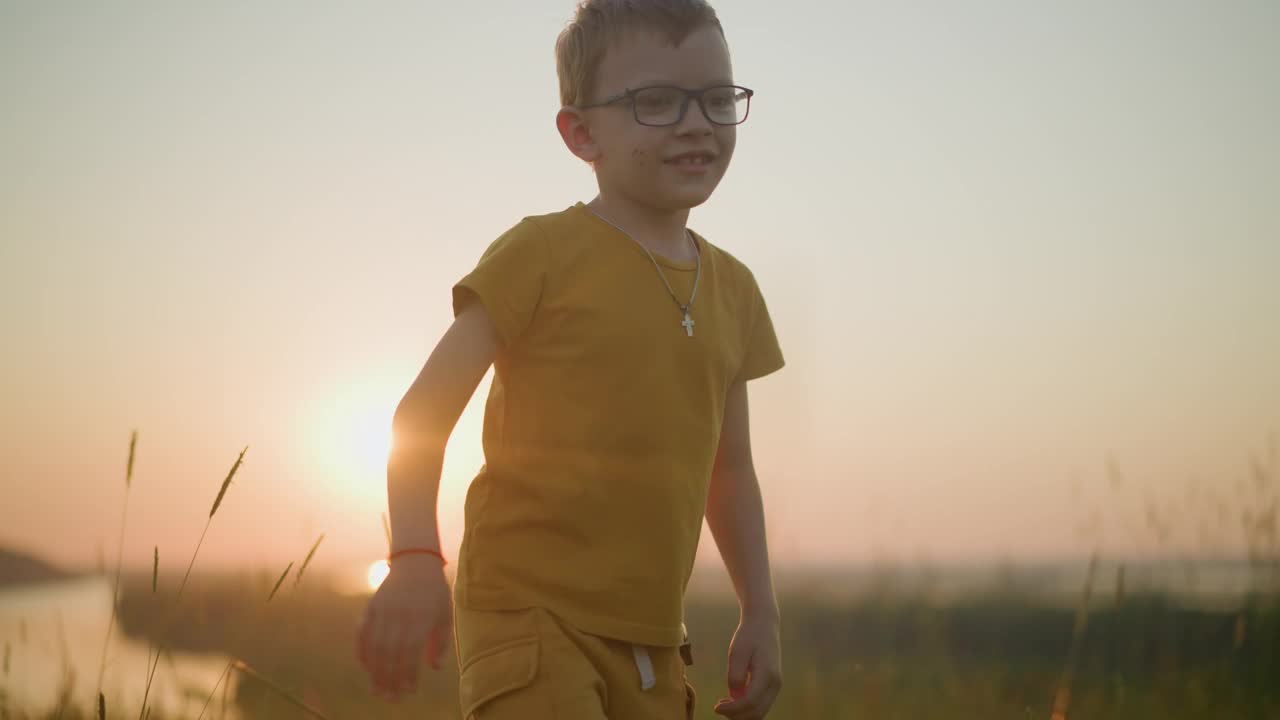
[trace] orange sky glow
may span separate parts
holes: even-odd
[[[875,561],[1025,560],[1104,551],[1116,556],[1243,552],[1239,515],[1255,499],[1250,458],[1275,472],[1280,423],[1280,4],[1084,5],[939,4],[929,14],[898,7],[831,4],[826,22],[763,0],[722,4],[737,80],[758,92],[726,180],[690,225],[752,266],[768,301],[789,366],[751,387],[753,439],[776,563],[793,566]],[[83,568],[115,553],[130,432],[140,432],[124,556],[128,565],[148,568],[155,545],[167,567],[189,559],[220,482],[242,448],[250,449],[202,550],[202,567],[280,567],[327,534],[315,564],[361,573],[384,552],[385,468],[391,412],[451,318],[449,290],[496,235],[525,215],[556,211],[594,195],[594,179],[562,148],[552,125],[557,96],[551,46],[573,4],[518,2],[495,14],[489,4],[316,7],[299,3],[135,7],[26,3],[0,9],[0,364],[0,543]],[[457,555],[466,486],[479,466],[484,381],[449,444],[439,506],[446,554]],[[698,561],[719,562],[708,534]]]

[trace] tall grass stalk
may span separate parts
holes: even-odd
[[[61,611],[57,610],[55,614],[55,626],[57,643],[60,655],[62,675],[58,692],[57,717],[60,720],[74,705],[73,699],[76,682],[77,673],[70,659],[70,651],[67,643],[65,630]]]
[[[294,584],[295,588],[300,583],[304,573],[324,538],[323,532],[317,539],[306,556],[302,564],[299,568]]]
[[[322,712],[311,706],[286,689],[282,687],[241,660],[235,660],[234,665],[236,670],[260,682],[288,702],[313,717],[323,720],[329,720]]]
[[[212,701],[220,686],[233,668],[241,668],[246,673],[259,680],[278,693],[282,695],[292,703],[317,717],[324,718],[324,716],[307,705],[301,700],[251,668],[240,660],[234,658],[229,661],[216,682],[196,720],[201,720]],[[324,536],[323,532],[312,546],[300,568],[294,583],[295,589],[301,580],[303,572],[314,556]],[[265,600],[268,604],[273,600],[295,563],[291,561],[281,574]],[[225,709],[225,687],[223,704]]]
[[[233,667],[236,659],[229,660],[217,680],[198,716],[196,720],[201,720],[211,703],[214,696]],[[277,593],[293,566],[293,561],[290,561],[279,577],[266,599],[266,603],[270,603]]]
[[[194,564],[212,521],[224,498],[228,488],[243,462],[244,457],[248,449],[247,445],[240,453],[221,485],[210,511],[203,530],[182,580],[179,585],[174,602],[175,609],[180,600],[191,573]],[[158,640],[155,644],[156,650],[155,657],[149,669],[142,702],[139,713],[139,720],[143,720],[147,707],[147,703],[158,665],[162,648]]]
[[[158,546],[154,546],[153,555],[152,593],[154,597],[157,591],[158,573]],[[150,667],[151,659],[152,645],[148,644],[148,649],[147,666]]]
[[[136,448],[138,434],[136,428],[131,434],[126,470],[125,482],[126,486],[119,533],[114,581],[112,591],[111,612],[106,634],[103,644],[98,673],[96,690],[100,697],[104,677],[107,658],[112,632],[116,618],[120,584],[123,548],[127,521],[132,475],[135,462]]]
[[[267,601],[269,603],[277,593],[293,566],[293,562],[291,561],[282,573],[268,596]]]
[[[1051,720],[1067,720],[1069,710],[1073,678],[1088,622],[1089,607],[1099,559],[1098,555],[1095,551],[1090,560],[1081,598],[1076,612],[1068,658],[1055,695]]]

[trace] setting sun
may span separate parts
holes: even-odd
[[[369,565],[367,572],[367,579],[370,590],[376,591],[387,576],[389,572],[389,566],[386,560],[378,560]]]
[[[324,403],[309,413],[310,425],[306,432],[311,461],[341,496],[350,498],[353,494],[363,500],[380,499],[389,455],[392,444],[391,419],[400,394],[389,382],[380,387],[376,382],[341,382],[336,392],[324,399]]]

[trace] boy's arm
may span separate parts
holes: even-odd
[[[738,381],[732,386],[727,394],[722,427],[712,474],[706,511],[706,519],[737,593],[743,614],[777,616],[778,609],[773,590],[766,541],[762,499],[751,455],[747,388],[745,382]]]
[[[731,699],[722,699],[714,708],[716,713],[733,718],[762,718],[769,711],[781,688],[780,613],[774,593],[768,557],[762,499],[751,456],[747,389],[744,381],[738,381],[730,389],[726,399],[723,423],[712,473],[706,513],[707,521],[740,601],[741,618],[729,650],[727,681]]]
[[[499,346],[499,340],[482,303],[473,301],[462,310],[437,345],[396,409],[392,422],[393,442],[388,464],[388,498],[394,550],[412,547],[440,548],[436,510],[443,457],[448,438],[480,381],[492,363]]]
[[[460,311],[399,404],[392,420],[394,442],[388,461],[388,494],[393,551],[413,547],[441,550],[436,511],[442,462],[447,439],[473,392],[496,355],[499,345],[494,328],[482,304],[474,301]],[[440,561],[422,554],[398,558],[366,607],[357,636],[357,656],[371,678],[374,692],[393,700],[416,687],[419,663],[425,652],[433,668],[438,669],[452,638],[451,594]]]

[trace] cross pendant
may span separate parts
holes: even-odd
[[[695,322],[691,319],[688,306],[683,307],[684,313],[684,318],[681,324],[685,329],[688,337],[693,337],[693,327]]]

